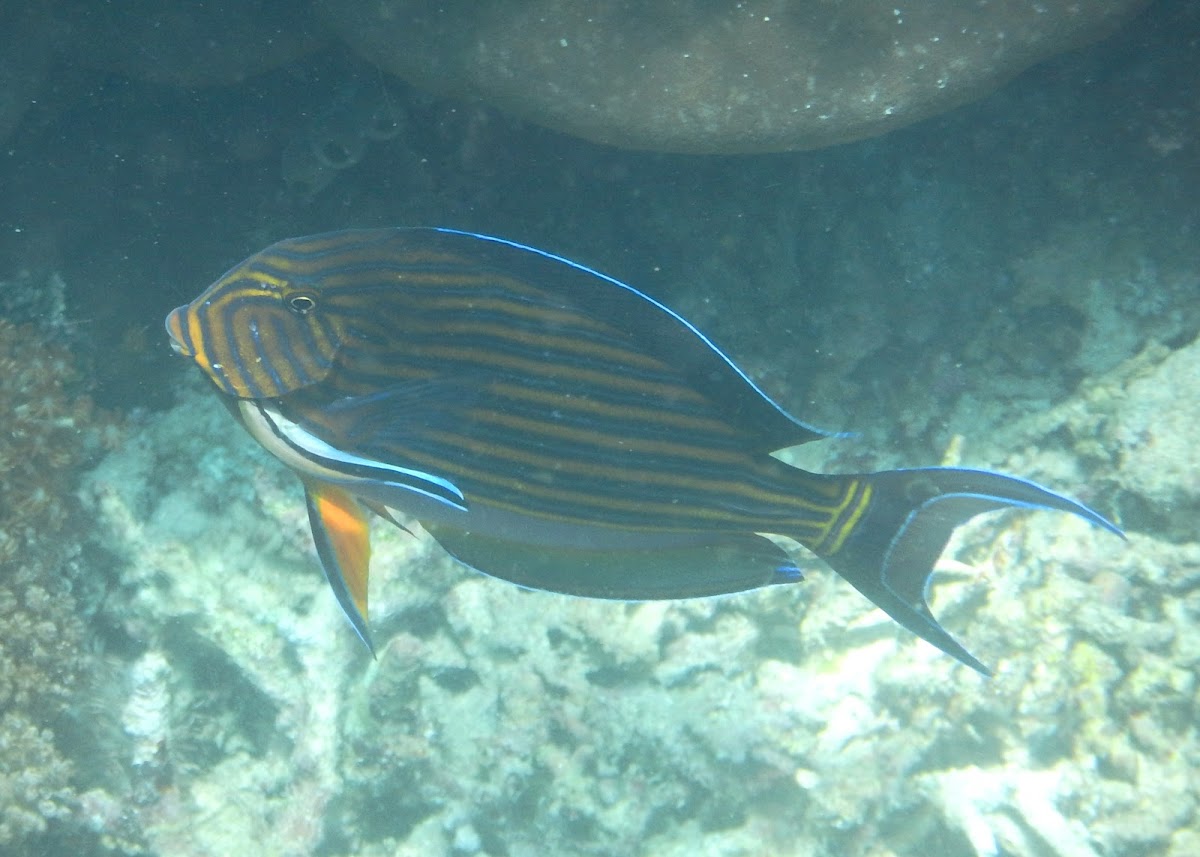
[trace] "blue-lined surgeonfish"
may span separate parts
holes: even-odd
[[[369,649],[367,606],[370,513],[400,524],[393,511],[417,520],[445,550],[469,567],[528,587],[602,599],[674,599],[728,593],[800,580],[800,568],[769,534],[792,539],[819,557],[900,624],[975,670],[988,671],[941,627],[926,605],[932,569],[954,528],[976,515],[1012,506],[1067,511],[1120,535],[1120,529],[1086,506],[1025,480],[980,470],[934,467],[844,475],[815,474],[787,465],[771,453],[827,435],[795,419],[764,394],[713,342],[671,309],[635,288],[564,258],[507,240],[437,227],[342,231],[281,241],[241,262],[165,321],[174,350],[198,363],[232,413],[258,442],[301,477],[319,560],[342,608]]]

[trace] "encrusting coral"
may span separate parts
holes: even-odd
[[[70,782],[71,767],[58,748],[54,730],[78,680],[85,663],[84,626],[69,586],[69,570],[77,560],[78,542],[69,537],[73,482],[85,455],[88,435],[95,424],[91,402],[70,389],[75,375],[71,355],[64,349],[46,344],[32,327],[18,327],[0,318],[0,412],[5,416],[0,438],[0,651],[0,847],[6,855],[24,853],[53,821],[69,817],[76,798]]]
[[[18,327],[0,319],[0,410],[5,416],[5,430],[0,436],[0,468],[4,481],[4,491],[0,493],[0,563],[42,548],[43,535],[57,530],[63,524],[68,506],[64,498],[72,474],[82,458],[82,431],[93,409],[87,397],[68,395],[67,388],[76,374],[68,351],[41,343],[31,327]]]

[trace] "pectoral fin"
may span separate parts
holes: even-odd
[[[342,489],[326,483],[312,482],[305,480],[306,503],[315,544],[325,574],[339,604],[356,632],[370,651],[375,654],[368,629],[368,590],[370,547],[369,522],[366,511],[354,497]]]

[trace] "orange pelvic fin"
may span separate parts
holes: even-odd
[[[368,591],[370,548],[369,520],[363,507],[349,492],[329,484],[305,480],[306,502],[314,540],[326,577],[340,605],[355,631],[374,656],[375,652],[371,641],[368,624]]]

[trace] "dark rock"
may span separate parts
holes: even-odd
[[[846,0],[834,4],[783,0],[717,4],[709,0],[591,3],[568,0],[438,0],[317,0],[321,13],[351,46],[370,61],[420,87],[441,94],[482,99],[538,123],[605,144],[674,152],[727,153],[805,149],[874,136],[981,97],[1037,61],[1107,35],[1146,0],[996,0],[990,3],[928,2],[909,5],[890,0]]]

